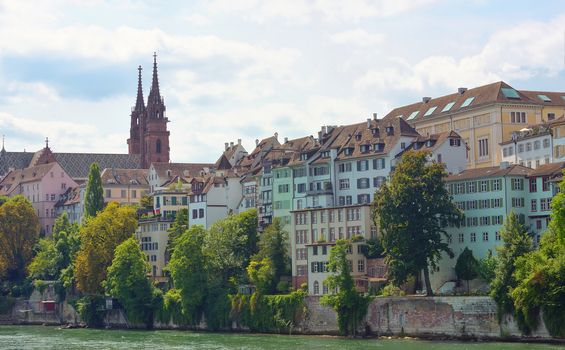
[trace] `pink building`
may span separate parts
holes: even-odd
[[[11,170],[0,182],[0,195],[10,196],[22,195],[28,199],[36,210],[40,221],[41,229],[41,233],[48,236],[52,234],[53,227],[56,216],[54,205],[56,204],[60,197],[68,188],[77,186],[76,182],[67,174],[59,164],[50,157],[51,152],[47,146],[42,155],[32,163],[37,164],[28,168]]]

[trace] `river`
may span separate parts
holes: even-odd
[[[529,349],[537,350],[564,349],[557,345],[517,343],[449,342],[442,342],[401,339],[374,339],[354,340],[331,337],[243,334],[223,333],[205,333],[185,331],[147,331],[125,330],[69,329],[62,329],[55,327],[33,326],[0,326],[0,349],[4,350],[15,349],[55,349],[59,350],[70,349],[150,349],[154,350],[177,349],[205,349],[222,350],[226,349],[253,350],[303,350],[335,349],[346,350],[367,350],[371,349],[388,350],[446,350],[450,349],[461,350],[516,350]]]

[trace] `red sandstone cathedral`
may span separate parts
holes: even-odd
[[[141,168],[147,169],[152,162],[169,162],[169,136],[170,132],[167,129],[168,120],[165,115],[166,108],[163,99],[160,94],[157,69],[156,54],[154,54],[152,82],[146,106],[144,102],[142,86],[141,66],[138,67],[138,82],[136,103],[131,112],[131,118],[130,137],[127,141],[129,154],[135,154],[140,156],[140,163]]]

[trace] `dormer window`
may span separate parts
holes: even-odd
[[[329,158],[330,156],[330,151],[324,151],[322,152],[321,153],[321,157],[324,158]]]
[[[359,141],[360,141],[362,137],[361,133],[357,133],[355,136],[356,140]]]
[[[370,145],[366,144],[362,144],[364,145],[360,145],[360,149],[361,153],[366,153],[370,151]]]
[[[372,129],[373,138],[374,137],[379,137],[380,135],[380,130],[379,128],[376,128]]]
[[[461,139],[452,139],[454,138],[450,139],[450,146],[457,147],[461,146]]]
[[[433,146],[432,145],[432,140],[427,140],[426,142],[426,146],[429,147]]]
[[[352,147],[348,147],[344,149],[344,154],[348,156],[353,154],[353,149]]]
[[[374,151],[377,152],[382,152],[384,149],[384,143],[375,143],[374,146]]]
[[[300,160],[304,161],[308,159],[308,154],[306,153],[301,153],[300,158]]]
[[[394,134],[394,128],[392,126],[388,126],[387,128],[386,126],[386,132],[388,136],[390,136]]]

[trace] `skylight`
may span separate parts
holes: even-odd
[[[448,103],[442,110],[441,112],[449,111],[453,106],[455,104],[454,100],[453,102]]]
[[[475,97],[470,97],[468,98],[464,101],[460,107],[461,108],[469,106],[473,101]]]
[[[424,117],[431,115],[437,108],[437,106],[436,106],[429,108],[425,114],[424,113]]]
[[[513,99],[520,99],[520,97],[518,93],[515,89],[511,88],[501,88],[501,90],[505,97]]]
[[[419,111],[415,111],[413,112],[412,112],[408,118],[407,119],[407,120],[411,120],[415,118],[418,115]]]
[[[542,101],[547,102],[551,102],[551,100],[548,96],[543,94],[539,94],[538,96],[537,94],[538,98],[540,98]]]
[[[565,100],[565,96],[561,96],[562,99]]]

